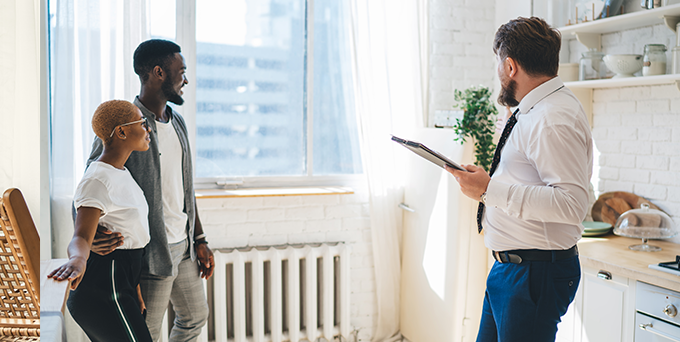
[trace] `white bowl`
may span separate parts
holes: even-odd
[[[609,54],[604,56],[603,60],[609,69],[617,74],[612,78],[634,77],[633,74],[641,70],[643,66],[643,60],[642,55],[634,54],[623,54],[611,55]]]

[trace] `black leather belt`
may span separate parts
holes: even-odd
[[[493,251],[492,253],[496,261],[500,263],[513,263],[518,264],[524,261],[556,261],[570,258],[578,255],[578,247],[576,245],[566,250],[543,250],[533,249],[521,250],[499,251]]]

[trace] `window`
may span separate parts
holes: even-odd
[[[195,41],[181,43],[184,53],[195,46],[195,71],[190,64],[187,73],[195,73],[195,97],[195,111],[184,107],[185,116],[195,114],[196,139],[191,143],[195,154],[196,178],[207,183],[232,179],[243,179],[244,185],[264,179],[289,180],[308,180],[331,175],[354,175],[362,173],[356,120],[354,111],[348,28],[348,10],[346,2],[333,0],[195,0],[196,25],[188,28],[178,24],[182,18],[162,0],[151,0],[150,25],[152,37],[175,40],[175,32],[195,32]],[[176,0],[183,3],[194,0]],[[167,20],[177,17],[178,21]]]

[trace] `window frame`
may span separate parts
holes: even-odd
[[[315,175],[313,170],[314,134],[314,52],[314,0],[305,0],[305,28],[307,36],[304,57],[306,71],[303,97],[305,112],[303,118],[305,134],[305,151],[306,175],[294,176],[254,176],[232,177],[194,177],[194,187],[198,189],[287,187],[294,186],[347,186],[365,182],[365,175],[364,166],[362,161],[362,172],[358,174]],[[197,108],[196,96],[197,90],[197,82],[196,77],[197,65],[196,50],[197,46],[196,33],[196,0],[176,0],[176,25],[175,40],[182,47],[182,51],[187,67],[187,78],[189,82],[184,88],[184,104],[174,108],[183,115],[188,128],[193,163],[194,175],[196,171],[197,149],[197,128],[196,124]]]

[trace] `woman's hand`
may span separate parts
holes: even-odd
[[[71,282],[70,290],[75,290],[78,286],[81,281],[86,269],[86,260],[81,257],[71,257],[68,262],[54,270],[47,275],[48,278],[52,278],[57,281],[62,281],[67,279]]]
[[[50,272],[47,277],[60,281],[67,279],[71,282],[71,290],[76,289],[82,280],[86,270],[87,260],[90,253],[90,245],[93,239],[101,214],[101,210],[93,207],[79,207],[77,213],[73,238],[69,244],[68,249],[69,261],[65,264]]]

